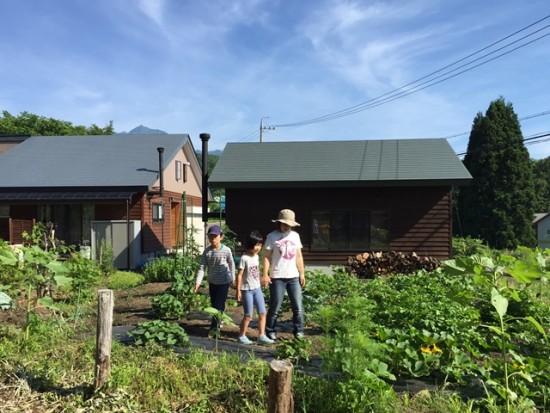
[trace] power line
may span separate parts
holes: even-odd
[[[547,29],[550,25],[545,26],[536,30],[497,49],[483,55],[467,63],[463,64],[448,71],[445,70],[456,65],[530,28],[549,18],[550,14],[543,18],[523,28],[448,65],[405,85],[377,97],[364,102],[336,112],[307,120],[297,122],[275,125],[275,127],[290,127],[301,126],[333,120],[341,117],[348,116],[384,104],[420,91],[435,85],[481,66],[544,38],[550,35],[550,33],[544,34],[534,39],[515,47],[489,59],[480,61],[490,56]],[[423,82],[421,81],[443,71],[445,72],[437,76]],[[471,64],[481,61],[481,62],[473,66]],[[465,69],[453,74],[455,72],[465,67]]]
[[[545,132],[538,134],[529,136],[529,137],[523,139],[523,143],[526,145],[530,145],[535,144],[542,143],[547,141],[550,140],[550,132]],[[462,156],[466,155],[467,152],[460,152],[462,153],[457,153],[457,156]],[[542,138],[546,138],[547,139],[542,139]]]
[[[526,116],[518,119],[520,121],[527,120],[538,117],[548,115],[550,114],[550,110],[546,110],[548,111],[545,111],[529,115]],[[442,137],[443,139],[447,139],[447,140],[466,135],[470,133],[470,131],[458,133],[455,134]]]

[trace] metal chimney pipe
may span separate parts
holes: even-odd
[[[164,148],[162,147],[158,147],[157,150],[159,154],[159,172],[160,184],[160,188],[159,193],[162,200],[164,193],[163,166],[163,156]]]
[[[202,142],[202,220],[205,224],[208,220],[208,179],[209,175],[208,170],[208,142],[210,138],[210,134],[206,133],[201,133],[200,138]]]

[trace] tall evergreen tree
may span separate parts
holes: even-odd
[[[536,242],[532,221],[534,217],[536,198],[532,165],[528,152],[525,147],[519,122],[511,103],[506,103],[502,97],[490,103],[485,115],[478,113],[474,120],[464,161],[466,167],[474,178],[470,185],[461,189],[458,196],[457,205],[460,222],[454,228],[461,228],[462,234],[485,240],[493,248],[514,248],[519,245],[534,246]]]
[[[538,199],[536,207],[536,212],[542,213],[545,212],[550,212],[550,157],[546,157],[548,158],[533,161],[534,165],[535,185]]]

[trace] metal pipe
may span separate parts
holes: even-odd
[[[159,182],[160,187],[159,191],[160,199],[160,210],[162,214],[161,225],[161,242],[163,253],[163,255],[165,251],[164,238],[164,229],[165,215],[163,198],[164,194],[164,182],[163,177],[164,173],[163,162],[163,157],[164,147],[158,147],[157,150],[159,154],[159,174],[160,184]]]
[[[130,198],[126,199],[126,214],[127,244],[127,269],[129,270],[131,269],[130,254],[131,239],[130,226],[130,218],[129,214],[130,208],[129,206],[130,202]]]
[[[209,175],[208,166],[208,142],[210,138],[210,134],[206,133],[201,133],[200,138],[202,142],[202,220],[205,224],[208,220],[208,179]]]
[[[163,167],[163,156],[164,148],[162,147],[158,147],[157,150],[159,154],[159,170],[160,188],[159,192],[162,200],[164,193],[164,185],[163,174],[164,176]]]

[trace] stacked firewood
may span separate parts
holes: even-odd
[[[378,276],[397,274],[410,274],[422,270],[431,271],[439,267],[439,261],[432,257],[418,256],[415,252],[409,253],[405,253],[393,251],[387,252],[366,252],[353,256],[349,256],[345,268],[347,272],[354,275],[359,278],[369,279]]]

